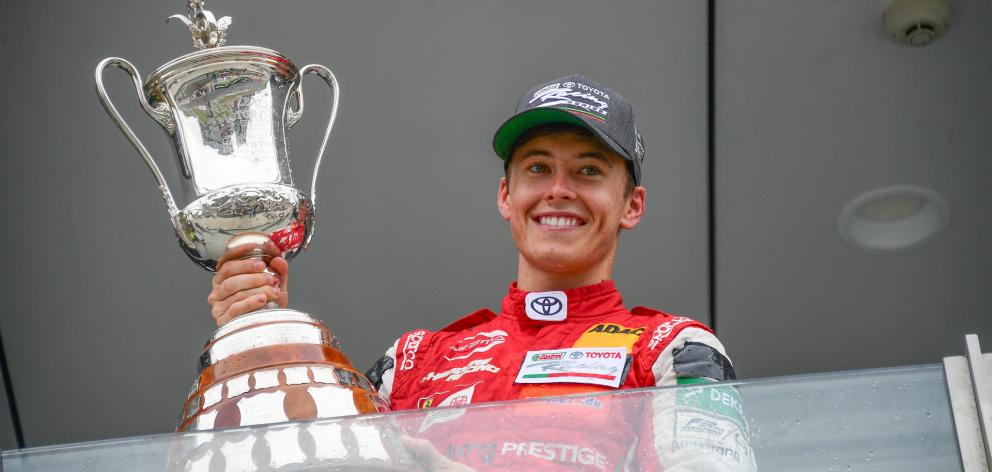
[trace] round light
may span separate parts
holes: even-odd
[[[949,223],[950,208],[945,198],[934,191],[923,187],[908,185],[898,185],[876,189],[860,195],[845,206],[838,221],[838,228],[842,238],[851,245],[865,250],[887,251],[905,249],[920,244],[936,235]]]

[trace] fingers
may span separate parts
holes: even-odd
[[[269,296],[262,294],[245,295],[241,300],[233,303],[224,310],[222,310],[216,305],[212,310],[212,314],[218,327],[222,326],[233,319],[239,316],[262,308],[269,300]]]
[[[218,270],[212,279],[212,289],[207,300],[211,307],[211,315],[219,327],[236,317],[263,307],[269,302],[274,302],[281,307],[288,306],[288,262],[282,257],[278,256],[279,252],[274,243],[268,241],[264,244],[246,244],[234,247],[225,253],[218,262]],[[274,254],[268,265],[264,262],[256,259],[240,259],[246,252],[263,247],[267,254]]]
[[[238,275],[260,273],[265,272],[267,266],[263,261],[248,259],[246,260],[232,260],[222,266],[212,278],[212,286],[215,288],[223,282],[228,279]]]
[[[285,299],[285,295],[281,289],[270,285],[259,287],[239,291],[227,298],[216,301],[211,304],[211,315],[219,325],[227,322],[225,320],[250,312],[263,306],[268,302],[273,301],[281,304],[281,300]]]
[[[274,258],[280,256],[281,253],[276,245],[271,240],[267,240],[262,244],[252,244],[248,243],[242,244],[229,248],[221,257],[218,261],[217,266],[222,267],[228,262],[240,259],[253,250],[260,248],[269,256]]]
[[[276,272],[279,276],[283,284],[285,284],[285,282],[288,277],[288,262],[282,257],[277,257],[272,259],[269,263],[269,267]]]
[[[404,445],[428,471],[434,470],[440,467],[447,458],[441,455],[433,446],[430,442],[424,439],[417,439],[407,436],[402,436],[401,441]]]
[[[279,305],[284,308],[288,306],[288,262],[283,257],[278,257],[271,260],[268,267],[278,275],[279,286],[281,289],[281,296],[276,300]]]
[[[400,439],[402,443],[415,457],[427,471],[464,472],[475,472],[474,469],[466,465],[455,462],[442,454],[426,439],[419,439],[408,436],[402,436]]]
[[[214,287],[208,299],[208,303],[216,303],[226,299],[239,292],[250,290],[262,287],[273,287],[276,283],[276,277],[267,273],[252,273],[235,275],[225,279]]]

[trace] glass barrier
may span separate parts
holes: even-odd
[[[738,382],[688,384],[675,387],[450,407],[197,433],[161,435],[2,452],[2,471],[176,471],[203,472],[274,470],[629,470],[894,471],[962,471],[943,368],[935,365],[785,377]]]

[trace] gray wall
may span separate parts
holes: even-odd
[[[992,29],[992,3],[980,1],[951,1],[954,20],[946,37],[923,49],[899,45],[884,36],[880,16],[888,0],[839,2],[720,2],[717,10],[716,91],[717,322],[722,339],[740,347],[734,357],[742,374],[747,377],[935,362],[944,354],[963,352],[963,332],[976,332],[992,343],[992,183]],[[951,220],[945,231],[921,247],[894,253],[867,253],[843,243],[835,227],[843,206],[867,190],[897,184],[921,185],[943,194],[951,205]]]
[[[610,4],[598,2],[274,2],[210,0],[208,9],[234,17],[230,43],[263,45],[285,53],[300,65],[317,61],[332,68],[342,82],[342,106],[320,179],[320,217],[313,248],[292,263],[291,305],[323,319],[338,333],[356,366],[368,366],[403,330],[438,327],[481,306],[497,307],[506,286],[515,276],[516,253],[494,205],[500,165],[488,146],[493,132],[529,85],[577,71],[609,84],[634,102],[647,144],[648,215],[641,226],[624,236],[615,275],[629,305],[648,305],[710,321],[707,205],[707,3],[696,0]],[[936,361],[958,349],[964,331],[992,337],[987,309],[992,291],[989,142],[992,35],[986,27],[990,7],[977,0],[954,2],[958,19],[949,36],[928,49],[912,50],[887,42],[878,21],[886,1],[716,1],[715,127],[717,328],[745,377]],[[9,222],[1,243],[9,248],[0,327],[28,446],[171,431],[201,346],[213,328],[205,301],[210,275],[193,266],[177,248],[152,179],[137,155],[102,110],[93,92],[92,68],[107,55],[129,58],[145,75],[169,59],[193,50],[184,28],[163,18],[184,10],[184,2],[1,2],[0,57],[10,69],[0,80],[4,118],[3,210]],[[862,190],[892,182],[933,185],[950,197],[955,219],[945,233],[921,250],[892,255],[864,254],[841,244],[833,226],[841,205]],[[329,102],[320,81],[309,79],[306,115],[290,136],[297,182],[306,187]],[[173,151],[161,130],[139,110],[126,74],[114,69],[106,74],[111,96],[169,176],[175,174]]]

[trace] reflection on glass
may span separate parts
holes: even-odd
[[[792,377],[725,384],[700,384],[582,396],[472,405],[464,408],[435,408],[364,417],[354,417],[180,435],[167,435],[66,446],[3,452],[3,470],[10,472],[42,470],[79,471],[250,471],[300,467],[393,467],[402,470],[413,462],[400,441],[403,435],[428,439],[443,457],[483,470],[612,470],[629,466],[641,470],[747,470],[755,464],[760,471],[949,471],[962,470],[942,367],[929,366]]]
[[[296,427],[277,429],[266,432],[264,437],[267,442],[270,456],[269,466],[277,469],[292,464],[302,464],[306,462],[307,456],[303,451],[299,440],[300,432],[300,428]]]
[[[338,423],[328,423],[312,423],[307,429],[314,439],[316,457],[325,460],[344,460],[347,456],[347,451],[342,440],[342,425]]]

